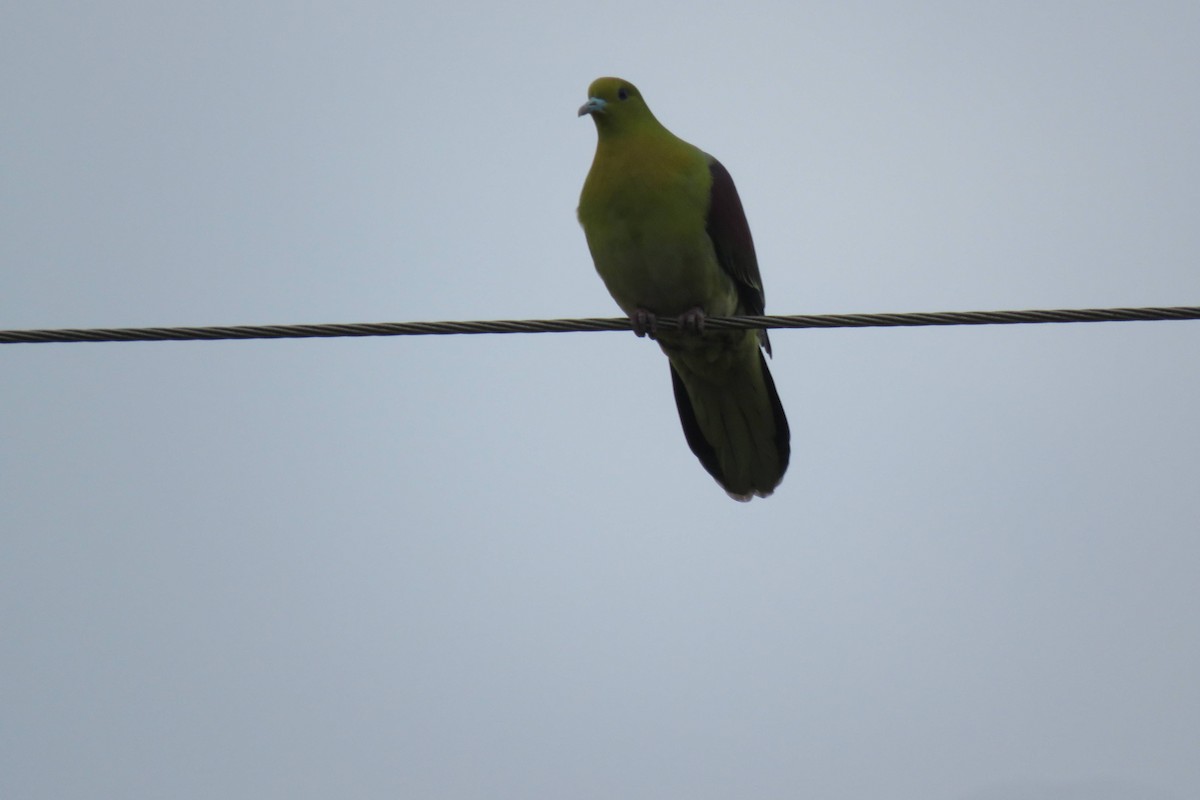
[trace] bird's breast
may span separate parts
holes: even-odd
[[[677,315],[698,306],[711,314],[732,314],[737,295],[730,279],[721,269],[706,228],[711,179],[703,153],[690,148],[682,153],[598,153],[581,195],[579,215],[596,268],[616,302],[628,313],[639,308],[665,315]]]

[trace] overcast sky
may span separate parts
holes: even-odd
[[[666,361],[656,346],[627,333],[244,342],[0,345],[0,795],[6,798],[912,798],[916,800],[1183,800],[1200,796],[1200,321],[904,330],[777,331],[771,367],[793,431],[791,470],[773,498],[733,503],[689,453],[676,416]],[[817,3],[565,2],[514,4],[42,2],[8,3],[0,17],[0,328],[294,323],[616,316],[573,213],[596,141],[592,121],[575,117],[591,79],[608,73],[634,81],[667,127],[720,158],[735,177],[755,236],[771,314],[1200,304],[1200,6],[1194,2]]]

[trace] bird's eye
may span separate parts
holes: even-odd
[[[619,87],[617,95],[618,99],[623,101],[628,98],[628,90],[624,87]]]

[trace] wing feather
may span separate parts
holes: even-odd
[[[738,293],[741,314],[760,315],[764,313],[765,301],[761,277],[751,233],[735,184],[728,170],[715,158],[708,156],[709,169],[712,181],[706,227],[722,268],[733,280]],[[760,331],[760,338],[767,353],[772,351],[765,331]]]

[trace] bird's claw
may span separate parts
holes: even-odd
[[[630,316],[630,321],[632,329],[638,338],[647,336],[652,340],[656,339],[657,333],[657,322],[656,315],[644,309],[638,308]]]
[[[678,318],[679,329],[687,333],[697,334],[702,334],[704,331],[706,317],[704,311],[698,306],[687,311]]]
[[[657,316],[652,312],[639,308],[630,315],[631,328],[638,337],[647,337],[653,340],[657,338]],[[680,315],[677,319],[678,330],[687,334],[698,335],[704,333],[706,316],[703,310],[699,307],[694,307]]]

